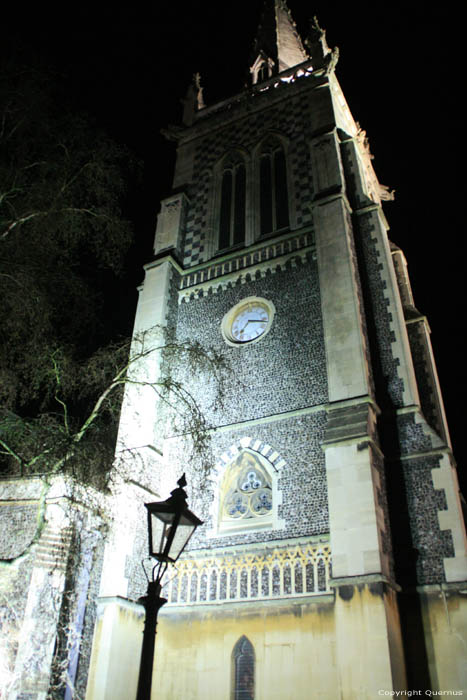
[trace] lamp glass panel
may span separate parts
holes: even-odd
[[[182,516],[178,525],[170,550],[168,554],[171,560],[176,561],[180,555],[195,529],[197,526]]]
[[[176,561],[193,532],[196,526],[189,517],[182,514],[178,523],[172,542],[168,543],[171,535],[172,524],[176,519],[176,513],[159,513],[151,513],[151,527],[152,539],[151,543],[152,551],[152,555],[161,561]],[[170,551],[167,550],[170,543]]]
[[[168,537],[169,537],[171,526],[174,519],[174,513],[158,513],[157,515],[151,512],[151,530],[152,536],[151,547],[153,555],[158,555],[163,553],[165,549]]]

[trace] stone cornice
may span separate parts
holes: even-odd
[[[435,584],[418,585],[415,590],[419,593],[426,594],[426,595],[433,594],[458,593],[463,595],[467,595],[467,581],[449,582],[443,582]]]
[[[407,326],[412,324],[417,323],[423,322],[427,327],[427,328],[430,333],[430,329],[428,320],[426,316],[422,314],[419,315],[411,318],[405,318],[405,322]]]
[[[270,242],[266,242],[217,260],[212,260],[207,264],[184,271],[179,296],[179,302],[185,301],[202,296],[210,289],[215,293],[233,284],[239,283],[243,284],[250,278],[272,274],[289,266],[294,266],[298,260],[305,262],[308,257],[314,255],[315,246],[313,232],[309,230],[305,232]]]
[[[145,265],[143,269],[146,271],[159,266],[167,262],[171,264],[178,273],[184,275],[185,271],[170,252],[167,252],[155,258],[150,262]]]
[[[366,448],[370,446],[382,457],[383,455],[379,446],[376,428],[376,418],[379,412],[368,396],[361,396],[357,401],[347,402],[337,402],[327,406],[328,421],[326,427],[325,438],[321,447],[324,452],[330,448],[339,447],[343,445],[356,445],[359,450]]]
[[[186,550],[179,561],[197,559],[231,556],[241,556],[259,553],[263,554],[277,550],[283,550],[297,547],[326,545],[330,545],[330,535],[327,531],[326,533],[289,538],[279,539],[253,543],[232,545],[228,546],[224,545],[217,547],[212,547],[201,549],[194,549]]]
[[[133,600],[119,596],[106,596],[97,598],[97,613],[98,617],[103,614],[106,607],[116,605],[120,607],[134,612],[140,615],[144,615],[144,609],[143,605]]]
[[[183,275],[189,275],[196,272],[210,268],[213,266],[232,261],[245,256],[246,252],[254,254],[259,251],[272,246],[277,246],[279,247],[289,241],[302,236],[308,236],[314,245],[314,231],[312,226],[307,226],[300,229],[291,231],[260,240],[246,248],[244,247],[231,249],[226,252],[199,264],[192,266],[183,270]]]
[[[376,584],[382,584],[394,589],[397,593],[403,589],[395,582],[391,580],[384,575],[377,572],[373,574],[369,574],[345,577],[331,578],[329,585],[331,589],[339,588],[345,586],[357,587],[359,586],[366,585],[370,586]]]

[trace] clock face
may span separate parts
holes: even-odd
[[[231,334],[233,339],[238,342],[247,342],[255,339],[262,335],[266,329],[269,319],[268,309],[263,305],[256,302],[248,304],[240,309],[235,315],[231,327]]]
[[[223,318],[221,328],[224,339],[229,345],[238,346],[244,344],[255,342],[268,333],[271,327],[275,311],[273,303],[265,299],[257,297],[247,297],[233,307]]]

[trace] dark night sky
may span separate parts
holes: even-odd
[[[435,8],[419,1],[408,3],[337,3],[330,0],[288,1],[303,37],[309,17],[315,13],[327,33],[328,43],[341,49],[337,73],[354,117],[368,133],[376,172],[381,182],[396,190],[396,201],[385,205],[392,240],[406,252],[417,307],[429,317],[433,345],[460,472],[467,473],[463,438],[464,421],[462,401],[466,378],[461,325],[464,284],[463,208],[457,198],[464,199],[464,191],[457,192],[462,161],[461,99],[464,80],[461,61],[460,4],[446,3]],[[263,0],[230,3],[176,2],[127,5],[122,9],[75,4],[72,11],[38,7],[26,17],[13,9],[0,30],[0,39],[11,36],[69,75],[69,88],[76,106],[92,114],[113,138],[130,146],[145,162],[145,184],[135,204],[138,244],[129,264],[132,286],[142,278],[141,267],[150,258],[155,219],[161,198],[169,194],[174,161],[173,147],[160,136],[160,128],[181,119],[180,101],[194,72],[200,71],[207,105],[242,90],[250,52]]]

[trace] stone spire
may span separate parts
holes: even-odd
[[[307,60],[308,56],[304,48],[292,17],[285,0],[266,0],[256,39],[254,43],[252,54],[252,64],[250,68],[253,84],[261,81]]]

